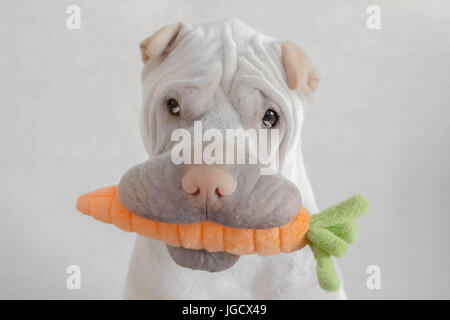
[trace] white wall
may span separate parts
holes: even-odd
[[[349,296],[355,298],[450,298],[450,248],[448,199],[449,195],[450,130],[450,4],[446,1],[368,1],[354,0],[298,1],[239,0],[149,1],[0,1],[0,173],[0,298],[121,298],[134,236],[79,214],[74,208],[76,196],[100,186],[115,184],[128,167],[145,159],[137,128],[140,103],[140,61],[138,43],[162,25],[176,21],[204,22],[233,16],[274,37],[293,41],[306,49],[322,76],[320,88],[305,124],[304,139],[307,166],[320,206],[324,208],[355,193],[364,193],[370,200],[371,210],[368,216],[360,219],[360,237],[340,262]],[[77,291],[66,290],[66,267],[71,263],[82,267],[82,289]],[[373,264],[380,265],[382,273],[382,290],[372,292],[366,288],[366,267]],[[366,7],[374,2],[382,9],[382,29],[377,31],[366,29]],[[82,30],[72,31],[66,29],[66,6],[73,3],[81,6]]]

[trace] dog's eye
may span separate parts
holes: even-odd
[[[268,109],[265,113],[263,119],[262,118],[262,123],[264,127],[269,128],[274,127],[277,122],[279,117],[275,111],[271,109]]]
[[[169,112],[173,115],[179,115],[180,109],[178,101],[175,99],[172,98],[167,100],[167,104],[166,102]]]

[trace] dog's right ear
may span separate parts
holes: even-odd
[[[151,59],[153,59],[163,55],[169,53],[173,46],[178,35],[183,27],[183,23],[177,23],[173,24],[164,26],[157,31],[151,36],[142,41],[140,45],[142,59],[144,63]]]

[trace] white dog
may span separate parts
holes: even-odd
[[[305,53],[293,44],[280,42],[264,35],[236,20],[228,20],[219,22],[196,26],[179,23],[163,27],[140,45],[145,64],[142,75],[144,100],[141,118],[142,139],[150,157],[149,161],[128,171],[119,185],[119,195],[124,205],[134,212],[163,222],[186,223],[201,220],[205,210],[192,205],[191,199],[197,195],[186,190],[186,181],[190,167],[186,166],[179,168],[173,165],[167,156],[173,146],[169,134],[179,127],[191,128],[194,120],[201,119],[208,128],[241,128],[258,127],[262,120],[265,127],[277,126],[280,131],[278,174],[272,178],[259,177],[254,171],[227,167],[220,171],[238,186],[234,193],[221,194],[213,199],[207,197],[200,199],[211,207],[220,201],[222,210],[207,212],[206,218],[229,226],[248,227],[269,227],[286,223],[297,212],[301,193],[302,205],[312,214],[319,212],[304,165],[301,147],[301,129],[304,116],[304,100],[315,91],[318,83],[318,76]],[[342,287],[338,292],[326,292],[319,287],[315,269],[316,263],[309,246],[293,253],[265,257],[256,255],[241,256],[225,255],[213,255],[206,252],[176,251],[160,242],[141,236],[137,237],[128,275],[125,298],[132,299],[342,299],[347,297]],[[206,169],[203,178],[214,184],[214,190],[226,190],[225,180],[213,181]],[[254,196],[248,192],[248,181],[258,181]],[[274,208],[273,204],[282,209],[262,217],[258,212]],[[274,184],[282,196],[274,197],[270,189]],[[240,221],[232,214],[237,210],[242,213]],[[208,190],[198,190],[200,194],[209,195]],[[240,195],[247,193],[247,204]],[[232,204],[233,210],[227,210]],[[151,194],[144,193],[151,189]]]

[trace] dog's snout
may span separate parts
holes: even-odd
[[[210,167],[198,167],[192,168],[183,176],[181,183],[184,191],[195,196],[198,205],[205,205],[212,206],[216,205],[218,199],[232,194],[236,187],[236,181],[232,175],[226,171],[218,168]]]

